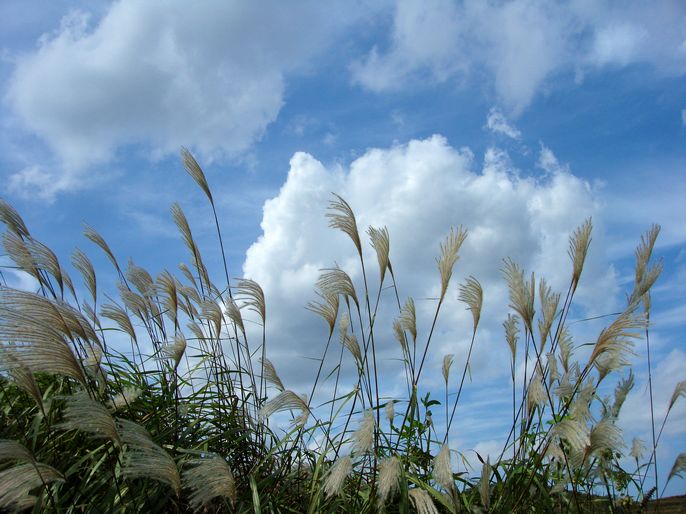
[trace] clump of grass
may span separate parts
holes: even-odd
[[[509,435],[499,456],[478,456],[482,469],[455,473],[452,456],[463,459],[467,449],[450,449],[450,433],[474,352],[478,352],[482,303],[488,293],[474,276],[458,287],[458,296],[472,314],[468,355],[453,381],[454,354],[445,354],[440,371],[444,380],[445,431],[439,435],[430,409],[441,402],[419,392],[431,344],[468,229],[450,229],[438,250],[436,285],[440,293],[432,317],[420,326],[412,297],[401,302],[392,263],[391,236],[386,228],[369,227],[366,233],[377,258],[376,283],[363,258],[363,243],[352,206],[335,194],[327,214],[331,226],[347,235],[359,257],[363,286],[359,289],[347,273],[336,267],[324,270],[315,286],[318,299],[306,307],[326,322],[321,360],[310,392],[293,391],[282,380],[266,349],[267,299],[258,283],[244,278],[230,283],[222,236],[209,183],[198,162],[184,148],[182,155],[186,170],[207,197],[214,218],[224,266],[222,279],[215,283],[179,204],[172,205],[172,215],[189,254],[178,276],[166,270],[155,277],[132,262],[123,268],[103,236],[88,226],[84,235],[108,257],[120,282],[115,293],[101,291],[91,259],[80,249],[70,259],[89,296],[83,299],[56,255],[31,234],[17,211],[0,199],[0,221],[4,223],[3,247],[17,267],[37,280],[37,291],[25,293],[0,284],[0,509],[15,510],[111,512],[410,512],[579,512],[589,510],[600,494],[613,505],[624,495],[639,502],[658,492],[657,484],[644,494],[648,471],[671,409],[686,393],[685,381],[678,383],[659,431],[654,428],[651,448],[636,440],[628,452],[616,420],[634,382],[633,375],[621,376],[642,329],[647,339],[651,289],[662,268],[650,262],[659,227],[652,227],[643,237],[637,253],[636,281],[625,309],[600,332],[586,360],[574,360],[575,346],[567,321],[591,242],[592,224],[588,219],[569,237],[570,277],[566,294],[555,293],[544,280],[506,258],[503,269],[512,311],[504,322],[503,350],[511,356],[512,420]],[[392,336],[405,372],[407,397],[382,398],[376,344]],[[375,324],[385,288],[394,290],[397,316],[391,328]],[[334,380],[333,394],[320,407],[312,402],[325,378]],[[599,386],[617,377],[614,401],[610,404],[599,396]],[[345,390],[341,371],[349,358],[355,371],[353,388]],[[684,454],[678,455],[667,480],[680,476],[686,468]],[[292,425],[282,432],[273,416],[292,417]],[[325,362],[339,340],[335,367],[325,370]],[[624,453],[636,462],[634,472],[622,466]],[[255,341],[248,321],[262,328]]]

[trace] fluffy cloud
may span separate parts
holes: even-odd
[[[486,128],[495,133],[502,134],[512,139],[517,140],[521,140],[521,132],[509,123],[507,119],[499,109],[495,107],[492,107],[488,114],[486,124]]]
[[[206,157],[236,155],[260,138],[268,124],[275,119],[283,103],[285,73],[303,68],[315,53],[328,46],[342,29],[364,10],[338,4],[322,6],[315,2],[299,2],[297,7],[279,2],[256,5],[210,1],[197,5],[179,0],[169,0],[163,9],[152,3],[123,0],[112,4],[102,18],[94,22],[84,12],[74,11],[65,17],[57,30],[42,37],[36,50],[16,58],[16,66],[6,94],[6,101],[23,126],[46,141],[59,157],[68,177],[87,165],[106,160],[122,145],[138,145],[158,156],[177,151],[180,145],[191,145]],[[24,170],[11,179],[17,187],[23,183],[56,189],[68,187],[69,180],[45,183],[44,176],[34,170]]]
[[[508,304],[506,287],[500,271],[503,257],[510,256],[527,269],[547,278],[555,290],[564,290],[570,275],[566,256],[569,234],[587,217],[598,210],[590,185],[560,168],[540,177],[519,175],[504,152],[490,148],[480,167],[469,150],[452,148],[441,135],[385,149],[372,149],[346,167],[327,167],[307,153],[293,155],[288,177],[278,195],[265,203],[261,237],[249,248],[243,268],[244,274],[262,284],[268,300],[270,334],[268,352],[292,387],[310,383],[313,377],[302,373],[303,357],[319,357],[326,337],[325,323],[303,309],[308,301],[315,299],[313,287],[321,269],[338,265],[348,272],[361,290],[361,274],[353,244],[343,233],[328,228],[325,212],[333,190],[344,197],[353,207],[361,234],[369,226],[387,226],[390,232],[391,256],[401,299],[412,295],[417,303],[420,337],[426,337],[440,284],[434,260],[450,227],[462,225],[470,231],[455,272],[454,284],[472,274],[481,281],[485,292],[482,332],[476,341],[479,349],[474,358],[474,374],[487,379],[505,376],[508,365],[500,328]],[[450,290],[428,362],[437,370],[444,353],[456,353],[456,362],[465,362],[471,316],[457,300],[456,289]],[[613,272],[604,262],[601,228],[596,235],[585,273],[586,283],[594,287],[579,290],[579,299],[589,312],[608,312],[614,305],[616,288]],[[378,312],[379,350],[384,360],[385,376],[395,376],[403,369],[393,360],[399,357],[390,326],[395,300],[391,289],[384,289],[381,302],[390,308]],[[371,292],[375,297],[378,290],[375,255],[364,245]],[[596,287],[605,292],[598,296]]]
[[[485,73],[491,77],[496,96],[511,110],[516,113],[524,109],[547,81],[558,74],[575,71],[578,78],[586,71],[606,66],[623,66],[635,63],[649,63],[661,72],[679,75],[686,71],[686,11],[682,2],[670,1],[657,3],[629,2],[613,5],[607,2],[562,2],[518,0],[510,2],[486,2],[471,0],[458,4],[445,0],[432,2],[397,1],[389,47],[383,51],[375,46],[365,58],[355,63],[352,69],[355,81],[374,91],[403,88],[413,79],[445,81],[450,78],[464,80],[469,73]]]

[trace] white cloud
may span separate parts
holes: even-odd
[[[481,280],[485,293],[482,329],[478,337],[472,370],[476,381],[502,378],[508,368],[500,327],[508,304],[506,288],[500,272],[503,257],[510,256],[529,270],[536,270],[537,277],[545,276],[556,290],[565,290],[569,274],[566,255],[569,233],[597,209],[592,189],[582,180],[562,170],[540,179],[520,177],[513,169],[505,153],[494,149],[488,151],[480,171],[469,150],[452,148],[443,137],[437,136],[386,149],[372,149],[346,167],[336,166],[328,168],[307,153],[294,154],[288,177],[278,195],[265,203],[261,237],[249,248],[243,268],[245,275],[260,282],[268,298],[270,355],[284,378],[293,387],[309,385],[315,373],[302,373],[303,357],[319,357],[326,337],[325,323],[303,309],[307,302],[314,299],[313,287],[321,269],[337,264],[350,273],[360,288],[361,275],[352,244],[342,233],[328,228],[324,215],[332,190],[342,195],[355,210],[361,234],[369,225],[389,227],[392,261],[402,299],[412,295],[417,303],[420,339],[426,337],[437,294],[438,278],[434,258],[450,226],[464,225],[470,232],[455,271],[454,284],[471,274]],[[467,351],[470,316],[452,289],[445,305],[427,365],[438,370],[444,353],[456,353],[456,362],[463,362]],[[614,306],[616,287],[613,271],[604,262],[602,228],[598,227],[578,298],[590,312],[606,312]],[[397,347],[391,335],[392,291],[386,290],[382,296],[384,306],[377,317],[379,351],[383,357],[385,376],[399,374]],[[364,245],[372,294],[376,295],[376,258]],[[426,372],[430,383],[437,374]]]
[[[404,0],[397,2],[392,31],[387,50],[374,46],[365,58],[355,63],[352,68],[354,81],[374,91],[405,88],[412,80],[427,81],[464,80],[472,73],[479,77],[488,76],[498,99],[515,114],[521,112],[550,79],[559,74],[573,72],[581,78],[585,69],[595,69],[609,65],[623,66],[635,63],[649,63],[661,72],[679,75],[686,72],[686,10],[684,4],[676,1],[655,3],[627,2],[614,6],[604,2],[552,2],[521,0],[509,2],[483,2],[479,0],[468,0],[459,4],[448,1],[425,2]]]
[[[491,132],[502,134],[512,139],[517,140],[521,140],[521,132],[508,122],[507,118],[503,114],[498,108],[492,107],[489,112],[487,117],[486,126]]]
[[[177,151],[180,145],[191,145],[206,158],[234,156],[247,149],[277,116],[284,100],[285,74],[305,67],[313,55],[328,46],[342,29],[365,10],[341,4],[323,6],[315,2],[301,2],[296,6],[275,2],[257,5],[209,1],[198,5],[178,0],[168,1],[163,9],[154,4],[124,0],[113,4],[100,20],[92,22],[88,15],[76,10],[64,18],[59,29],[42,37],[36,50],[16,58],[16,67],[9,83],[5,99],[22,126],[45,140],[61,159],[65,181],[47,185],[35,174],[20,173],[13,179],[16,185],[23,183],[56,189],[66,188],[83,167],[110,159],[116,150],[125,145],[137,145],[158,156]]]

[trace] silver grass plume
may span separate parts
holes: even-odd
[[[127,447],[124,456],[122,471],[123,477],[134,478],[150,478],[168,485],[172,488],[176,495],[179,496],[181,484],[177,466],[171,456],[161,447],[153,442],[147,430],[140,425],[129,420],[117,419],[117,427],[122,441]]]
[[[481,475],[479,483],[479,491],[482,504],[484,508],[488,510],[490,507],[490,484],[491,466],[488,458],[483,464]]]
[[[503,324],[505,335],[506,341],[510,350],[513,361],[514,362],[516,358],[518,338],[518,322],[516,317],[509,313],[507,317]]]
[[[546,355],[546,361],[548,369],[548,385],[550,389],[557,380],[559,383],[560,376],[557,363],[557,358],[554,353],[548,352]]]
[[[220,497],[228,498],[233,506],[236,501],[236,492],[234,476],[227,462],[221,456],[214,456],[209,458],[193,459],[189,463],[192,467],[182,473],[184,486],[192,490],[189,500],[191,508],[198,513],[214,499]]]
[[[100,314],[102,317],[110,319],[114,321],[122,331],[129,335],[129,336],[135,343],[137,340],[136,333],[130,318],[126,311],[117,305],[111,304],[105,304],[100,309]]]
[[[239,279],[236,287],[238,299],[244,301],[248,309],[258,314],[261,320],[263,325],[266,323],[266,304],[264,292],[260,285],[255,281],[248,279]]]
[[[126,275],[129,282],[134,285],[141,295],[147,298],[154,296],[156,289],[151,275],[143,268],[137,265],[130,259],[127,266]]]
[[[386,403],[385,408],[385,415],[387,419],[390,423],[392,423],[395,415],[395,411],[394,406],[395,400],[390,400]]]
[[[25,239],[12,232],[5,232],[3,235],[3,246],[6,253],[15,264],[23,271],[27,273],[40,283],[42,283],[42,278],[37,268],[34,264],[30,251],[28,249]]]
[[[125,307],[134,313],[145,324],[152,315],[151,308],[153,304],[147,299],[141,295],[131,290],[121,281],[118,285],[119,294],[123,302]]]
[[[667,481],[668,482],[675,476],[681,476],[682,472],[686,471],[686,453],[682,453],[677,456],[669,474]]]
[[[631,296],[629,303],[636,301],[645,296],[646,310],[649,310],[649,294],[646,294],[654,282],[661,271],[661,264],[655,264],[649,270],[648,266],[656,240],[661,229],[660,225],[653,224],[649,230],[641,236],[641,240],[635,251],[636,258],[634,291]]]
[[[0,439],[0,462],[11,460],[14,461],[20,461],[32,463],[36,461],[31,452],[23,445],[17,441],[5,439]]]
[[[342,231],[349,236],[355,245],[359,255],[362,255],[361,243],[354,213],[351,207],[343,198],[336,194],[332,193],[337,198],[330,202],[328,209],[330,211],[326,215],[329,220],[329,226]]]
[[[355,360],[358,368],[361,368],[363,363],[362,353],[357,339],[354,334],[345,334],[342,343],[349,351]]]
[[[54,252],[44,244],[34,239],[28,239],[26,242],[26,246],[30,253],[34,266],[45,271],[54,277],[57,282],[59,287],[63,291],[65,282],[63,272],[58,259]]]
[[[503,272],[506,278],[508,284],[510,300],[510,306],[521,318],[529,332],[533,334],[533,330],[532,326],[535,313],[534,307],[535,289],[535,283],[534,274],[532,273],[530,281],[525,281],[524,277],[524,273],[515,262],[508,258],[505,261],[505,266]]]
[[[571,333],[566,325],[562,327],[558,341],[558,345],[560,354],[560,361],[562,365],[565,372],[569,371],[570,367],[570,359],[573,352],[573,343]]]
[[[372,447],[374,439],[375,419],[371,410],[366,410],[357,430],[353,436],[353,451],[357,454],[363,454],[369,451]]]
[[[402,308],[398,319],[401,327],[403,330],[408,332],[412,335],[413,343],[415,343],[417,337],[416,314],[416,310],[414,300],[410,297],[409,297]]]
[[[397,319],[393,321],[393,329],[395,337],[399,344],[403,352],[403,357],[409,355],[409,348],[407,343],[407,339],[405,333],[399,320]]]
[[[88,290],[95,303],[97,296],[97,283],[95,271],[91,261],[81,250],[77,249],[72,253],[71,262],[75,269],[77,269],[81,275]]]
[[[306,400],[292,391],[288,390],[284,390],[274,398],[266,402],[260,409],[258,414],[260,419],[264,420],[276,412],[287,410],[298,410],[302,411],[302,415],[296,419],[296,422],[306,421],[306,416],[308,416],[310,411]]]
[[[583,268],[586,257],[591,240],[592,224],[591,218],[589,218],[579,227],[578,227],[570,238],[568,254],[572,261],[573,270],[571,284],[573,293],[576,290]]]
[[[0,198],[0,222],[4,223],[10,231],[22,238],[27,238],[31,236],[22,218],[16,210],[8,203]]]
[[[408,490],[408,494],[410,501],[414,506],[418,514],[439,514],[439,512],[430,496],[428,492],[421,488],[418,487]]]
[[[174,338],[174,342],[163,346],[160,349],[163,358],[171,358],[174,362],[174,369],[177,369],[184,354],[187,346],[186,340],[182,333],[178,333]]]
[[[454,361],[454,354],[446,354],[443,359],[442,370],[443,378],[447,386],[448,382],[450,369]]]
[[[437,263],[441,280],[441,288],[440,301],[442,301],[447,290],[453,271],[454,266],[459,258],[458,253],[467,236],[467,230],[460,226],[456,232],[452,227],[449,234],[446,238],[444,242],[440,244],[440,255],[437,259]]]
[[[327,270],[321,274],[317,281],[316,285],[325,295],[329,294],[334,295],[342,295],[351,298],[359,309],[359,304],[355,288],[349,275],[341,269],[334,268]]]
[[[454,479],[451,467],[451,459],[449,446],[447,444],[443,444],[439,452],[433,460],[432,465],[432,474],[437,483],[449,491],[454,487]]]
[[[681,381],[676,385],[670,400],[668,408],[668,412],[670,411],[680,396],[681,397],[686,397],[686,380]]]
[[[466,283],[460,286],[458,299],[467,304],[468,308],[471,312],[473,317],[473,331],[476,331],[480,318],[483,301],[483,291],[481,286],[477,279],[471,276],[467,278]]]
[[[634,386],[634,377],[633,372],[631,369],[628,376],[620,381],[616,387],[614,393],[614,401],[610,411],[611,418],[617,419],[628,394]]]
[[[635,437],[632,441],[632,444],[630,452],[630,456],[636,460],[642,459],[645,454],[647,450],[646,446],[641,439]]]
[[[617,426],[613,420],[609,418],[605,418],[600,421],[591,429],[590,436],[590,443],[586,451],[587,455],[591,454],[595,454],[600,457],[607,451],[616,452],[625,446],[621,429]]]
[[[214,337],[218,338],[220,337],[223,320],[222,310],[216,302],[212,301],[205,301],[200,304],[202,317],[207,320],[210,321],[214,330]],[[235,324],[240,327],[242,332],[245,333],[240,314],[238,315],[240,322]],[[228,298],[227,310],[227,314],[231,308],[228,304],[236,305]],[[229,314],[230,318],[235,321],[233,317]]]
[[[245,338],[246,333],[242,316],[239,308],[234,300],[230,298],[225,298],[225,311],[230,320],[239,328]]]
[[[569,417],[556,423],[550,431],[549,436],[554,439],[564,440],[572,451],[583,451],[590,443],[590,433],[585,423]]]
[[[23,510],[32,506],[37,498],[30,495],[31,491],[52,482],[58,481],[63,482],[64,478],[62,474],[52,467],[41,463],[32,462],[14,466],[0,472],[0,509],[17,510],[15,511]]]
[[[389,252],[390,248],[389,235],[386,227],[379,229],[370,226],[368,229],[368,234],[370,238],[372,247],[373,247],[376,253],[380,274],[380,282],[383,283],[386,271],[390,268]]]
[[[176,326],[178,322],[178,311],[179,305],[177,287],[177,279],[167,270],[165,270],[157,276],[156,283],[156,287],[157,293],[161,295],[165,311],[165,313],[174,324]]]
[[[141,389],[134,387],[126,387],[119,393],[118,393],[110,400],[109,405],[112,410],[116,411],[120,410],[125,407],[129,407],[133,402],[135,402],[142,393]]]
[[[339,303],[339,296],[336,294],[324,292],[315,292],[323,301],[313,301],[309,302],[306,308],[311,311],[321,316],[326,321],[329,326],[329,335],[333,334],[338,313]]]
[[[324,483],[324,491],[327,497],[328,498],[340,494],[345,483],[345,480],[352,470],[352,461],[350,456],[346,455],[337,459],[333,466],[331,467],[326,476]]]
[[[201,341],[205,341],[207,338],[203,332],[201,327],[195,322],[192,321],[186,324],[187,328],[192,332],[195,337],[196,340]]]
[[[33,398],[41,412],[45,412],[45,407],[41,390],[37,383],[33,374],[29,368],[22,363],[18,355],[13,355],[0,347],[0,370],[7,373],[11,381],[18,387],[23,390]]]
[[[92,399],[84,392],[80,392],[66,398],[66,403],[63,411],[64,415],[64,421],[57,427],[64,430],[75,430],[88,433],[95,438],[107,438],[114,442],[119,443],[120,439],[115,422],[107,408],[100,403]]]
[[[88,225],[85,225],[84,230],[84,236],[101,248],[115,268],[119,272],[121,271],[118,263],[112,251],[109,246],[101,235],[93,228]]]
[[[541,376],[538,366],[529,383],[527,391],[527,410],[530,416],[536,407],[542,407],[545,403],[547,398]]]
[[[541,279],[539,283],[539,295],[542,311],[542,318],[539,318],[538,326],[540,337],[540,344],[541,350],[544,348],[554,320],[556,315],[560,299],[560,293],[553,293],[551,289],[547,284],[544,279]]]
[[[588,361],[587,366],[592,365],[601,354],[615,354],[623,358],[624,355],[633,353],[631,349],[633,346],[633,340],[639,337],[635,330],[640,329],[643,325],[643,321],[637,318],[632,316],[629,312],[625,312],[614,320],[609,326],[602,330],[598,337]]]
[[[399,481],[402,469],[400,460],[395,456],[391,456],[379,461],[378,493],[377,504],[380,509],[386,504],[387,500],[392,499],[393,495],[399,490]]]
[[[183,147],[181,149],[181,156],[183,160],[185,170],[203,191],[212,205],[214,205],[213,198],[204,173],[200,166],[187,148]]]
[[[596,389],[592,379],[589,377],[580,387],[578,393],[574,398],[569,410],[571,416],[579,420],[586,421],[590,421],[592,417],[590,411],[590,405],[596,394]]]
[[[285,388],[273,364],[269,359],[265,357],[262,361],[262,367],[264,371],[264,377],[266,381],[276,387],[280,391],[284,391]]]

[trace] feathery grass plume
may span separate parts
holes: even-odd
[[[374,439],[375,419],[371,410],[366,410],[357,430],[353,436],[353,451],[357,454],[363,454],[371,450]]]
[[[83,384],[87,382],[81,365],[68,344],[54,326],[48,318],[51,313],[49,309],[42,309],[43,313],[49,315],[41,319],[38,311],[34,315],[28,314],[20,309],[15,310],[5,305],[0,305],[0,347],[24,366],[32,372],[43,372],[70,376]],[[5,288],[0,288],[0,293],[4,292]],[[14,361],[8,360],[5,362],[10,364]],[[12,341],[11,346],[7,341]]]
[[[136,387],[126,387],[120,392],[113,396],[109,403],[110,408],[116,412],[121,409],[129,406],[138,399],[138,397],[142,394],[142,390]]]
[[[213,198],[204,173],[200,166],[187,148],[183,147],[181,149],[181,156],[183,160],[185,170],[204,192],[212,205],[214,205]]]
[[[393,495],[399,490],[399,481],[402,469],[400,460],[395,456],[391,456],[379,461],[378,491],[377,504],[380,509],[386,504],[387,500],[392,499]]]
[[[28,462],[31,463],[35,462],[35,458],[27,448],[17,441],[5,439],[0,439],[0,462],[8,461],[8,460]]]
[[[3,246],[7,254],[14,263],[23,271],[27,273],[37,281],[42,284],[42,278],[37,268],[34,263],[30,252],[27,247],[25,240],[13,232],[5,232],[3,235]]]
[[[95,244],[100,247],[107,256],[113,265],[117,272],[121,272],[119,264],[114,255],[114,254],[105,240],[95,229],[90,226],[86,224],[84,227],[84,236],[88,239]]]
[[[560,376],[558,368],[556,356],[551,352],[546,353],[546,360],[548,371],[548,385],[550,389],[556,380],[559,382]]]
[[[442,370],[443,377],[446,384],[448,384],[449,374],[450,369],[454,361],[454,354],[446,354],[443,359]]]
[[[361,367],[363,363],[363,359],[361,350],[357,339],[354,334],[346,334],[343,339],[342,343],[349,351],[355,360],[358,367]]]
[[[573,352],[573,343],[571,334],[567,326],[565,324],[560,331],[560,334],[558,339],[559,357],[564,371],[568,372],[570,368],[570,359]]]
[[[447,444],[443,444],[439,452],[433,460],[432,465],[432,474],[437,483],[449,491],[454,487],[454,479],[451,467],[451,459],[449,446]]]
[[[614,401],[609,413],[615,420],[619,415],[619,413],[625,401],[628,394],[634,386],[634,378],[633,371],[630,369],[628,376],[620,381],[616,387],[614,393]]]
[[[668,482],[675,476],[681,476],[682,472],[686,471],[686,453],[682,453],[677,456],[669,474],[667,481]]]
[[[634,331],[644,326],[644,321],[636,317],[632,316],[630,312],[625,312],[616,318],[609,326],[602,330],[598,337],[588,361],[587,366],[592,365],[600,355],[607,354],[616,354],[622,357],[618,362],[625,362],[624,355],[629,354],[633,354],[632,350],[633,344],[632,340],[640,336]]]
[[[168,270],[164,270],[156,278],[156,292],[161,295],[165,313],[174,324],[176,326],[178,322],[178,311],[179,305],[177,287],[177,280]]]
[[[199,252],[193,237],[191,229],[185,214],[179,204],[175,202],[172,205],[171,209],[172,217],[187,247],[190,251],[194,258],[199,258]]]
[[[193,288],[197,290],[198,286],[194,276],[190,269],[188,267],[185,263],[180,263],[178,266],[181,272],[192,285]]]
[[[195,339],[199,341],[203,341],[207,339],[201,328],[196,322],[192,321],[187,323],[187,328],[192,332],[195,337]]]
[[[212,301],[205,301],[200,304],[202,317],[211,322],[214,329],[214,336],[219,337],[221,333],[221,329],[223,320],[222,310],[216,302]],[[243,333],[245,333],[241,316],[239,311],[238,316],[240,323],[234,319],[230,313],[229,316],[240,328]],[[234,306],[237,312],[238,309],[235,303],[229,299],[227,303],[227,312],[232,311]],[[233,306],[232,308],[229,304]]]
[[[680,396],[686,397],[686,380],[683,381],[681,381],[676,385],[670,400],[668,408],[669,412]]]
[[[554,424],[548,435],[552,440],[557,439],[565,441],[571,450],[576,451],[581,451],[590,445],[590,433],[588,428],[585,423],[571,417],[567,417]]]
[[[635,437],[633,438],[630,453],[629,455],[637,461],[643,458],[647,450],[647,448],[641,439]]]
[[[440,255],[437,259],[437,263],[441,280],[441,288],[440,301],[442,301],[447,290],[453,271],[454,266],[459,258],[458,252],[460,248],[467,236],[467,230],[461,226],[455,231],[452,227],[449,234],[446,238],[444,242],[440,244]]]
[[[404,332],[400,321],[397,319],[393,321],[393,328],[394,334],[396,339],[400,345],[403,352],[403,357],[409,354],[409,350],[406,337]]]
[[[570,238],[569,245],[568,254],[572,260],[573,268],[571,284],[572,292],[576,290],[583,268],[586,257],[591,240],[592,224],[592,220],[590,217],[579,227],[578,227]]]
[[[490,484],[491,466],[488,458],[483,464],[480,481],[479,482],[479,492],[482,504],[484,508],[488,510],[490,507]]]
[[[174,338],[174,343],[167,344],[159,348],[163,358],[171,358],[174,362],[175,371],[178,367],[186,349],[187,345],[186,339],[182,333],[178,333]]]
[[[587,422],[591,420],[590,405],[596,394],[596,388],[590,376],[579,388],[578,392],[574,398],[569,410],[571,416],[581,421]]]
[[[128,447],[124,454],[122,473],[124,477],[133,478],[150,478],[168,485],[172,488],[176,495],[179,496],[181,485],[178,469],[172,457],[162,448],[155,443],[146,429],[137,423],[128,420],[118,419],[117,424],[118,431],[121,439]]]
[[[320,276],[317,281],[316,286],[322,291],[325,296],[330,295],[342,295],[351,298],[359,310],[359,304],[355,288],[349,275],[339,268],[327,269]]]
[[[635,306],[642,299],[643,299],[646,312],[649,312],[650,302],[650,290],[663,271],[663,265],[661,261],[653,264],[645,273],[641,282],[636,284],[628,301],[628,305],[631,307]]]
[[[306,308],[311,311],[321,316],[326,321],[329,326],[329,336],[333,333],[338,313],[339,302],[339,298],[337,294],[322,292],[321,293],[317,291],[316,293],[324,302],[314,301],[309,302]]]
[[[135,264],[133,260],[129,259],[126,274],[129,283],[133,284],[140,294],[148,298],[154,296],[156,290],[151,275],[143,268]]]
[[[236,287],[238,299],[244,301],[248,309],[258,314],[261,320],[263,325],[266,323],[266,304],[264,292],[260,285],[255,281],[248,279],[239,279]]]
[[[551,289],[547,284],[545,280],[541,279],[539,282],[539,297],[543,316],[539,319],[538,323],[540,338],[541,351],[545,345],[547,339],[554,320],[556,315],[560,299],[560,293],[553,293]]]
[[[530,416],[533,412],[534,408],[543,406],[545,403],[547,398],[539,369],[537,368],[528,386],[527,393],[527,410]]]
[[[77,269],[83,278],[85,284],[95,303],[97,296],[97,283],[95,271],[91,261],[81,250],[77,249],[72,253],[71,262],[75,269]]]
[[[258,415],[261,420],[264,420],[276,412],[287,410],[300,410],[303,414],[296,418],[296,424],[306,420],[310,413],[306,400],[292,391],[288,390],[284,390],[274,398],[266,402],[260,409]]]
[[[329,227],[339,229],[349,236],[357,248],[359,256],[362,254],[361,242],[354,213],[349,204],[339,195],[332,193],[337,198],[329,203],[328,212],[326,216],[329,220]]]
[[[63,421],[57,428],[64,430],[75,430],[91,434],[95,438],[107,438],[114,442],[119,443],[120,439],[115,422],[107,408],[100,403],[92,399],[84,392],[80,392],[73,395],[66,397],[66,403],[63,411],[64,417]]]
[[[225,298],[226,313],[230,320],[239,328],[245,338],[246,333],[241,313],[239,308],[233,299],[229,298]]]
[[[368,234],[370,238],[372,246],[376,253],[380,272],[380,282],[383,283],[386,271],[390,268],[389,252],[390,246],[388,231],[386,227],[379,229],[370,226],[368,229]]]
[[[32,372],[27,366],[23,365],[18,355],[13,355],[0,346],[0,372],[6,372],[10,378],[11,382],[31,396],[39,408],[41,412],[45,412],[45,408],[41,391]]]
[[[476,331],[480,319],[480,315],[483,302],[483,291],[481,286],[477,279],[471,276],[467,278],[466,283],[459,286],[459,300],[467,304],[468,308],[471,312],[473,317],[473,330]]]
[[[421,488],[418,487],[408,490],[408,494],[410,501],[414,506],[418,514],[439,514],[439,512],[430,496],[428,492]]]
[[[616,452],[625,446],[620,427],[616,425],[614,421],[608,417],[598,422],[590,431],[590,443],[586,451],[586,455],[595,454],[600,457],[607,451]]]
[[[516,357],[518,338],[518,321],[516,317],[509,313],[507,317],[503,324],[505,335],[506,341],[510,349],[513,361],[514,361]]]
[[[221,456],[214,456],[209,458],[193,459],[189,463],[192,467],[182,473],[184,486],[193,491],[189,499],[191,508],[198,513],[214,499],[220,497],[228,498],[233,506],[236,501],[236,492],[234,476],[227,462]]]
[[[113,320],[123,332],[129,335],[134,342],[137,342],[137,337],[133,325],[129,316],[124,309],[114,304],[105,304],[100,309],[100,316]]]
[[[328,498],[341,493],[346,479],[352,470],[352,460],[349,454],[337,459],[333,465],[329,470],[324,481],[324,491],[327,497]]]
[[[264,377],[267,382],[273,385],[280,391],[284,391],[285,388],[272,362],[268,358],[264,358],[262,361],[262,367],[264,371]]]
[[[398,319],[400,326],[403,330],[408,332],[412,335],[413,343],[416,343],[417,334],[416,317],[416,310],[413,298],[409,297],[401,309],[399,318]]]
[[[387,420],[391,423],[392,423],[395,415],[395,410],[394,408],[395,400],[389,400],[386,404],[384,409]]]
[[[64,476],[51,466],[45,464],[33,462],[14,466],[0,472],[0,509],[14,510],[19,511],[32,506],[37,498],[30,495],[31,491],[45,485],[55,481],[64,482]]]
[[[660,225],[656,224],[653,224],[650,229],[641,235],[641,240],[635,251],[636,260],[635,271],[635,285],[641,284],[644,280],[648,269],[648,264],[650,260],[655,243],[661,229]]]
[[[535,281],[533,272],[530,281],[524,281],[524,273],[515,262],[507,257],[503,271],[508,284],[510,300],[510,306],[521,318],[529,332],[533,334],[532,326],[535,313],[534,307],[535,287]]]
[[[4,223],[12,232],[22,238],[27,238],[31,236],[22,218],[16,210],[8,203],[2,199],[0,199],[0,222]]]
[[[39,269],[44,270],[55,278],[62,292],[64,289],[64,283],[65,283],[61,266],[60,266],[58,258],[52,250],[42,243],[34,239],[28,239],[26,242],[26,247],[30,253],[34,266]]]

